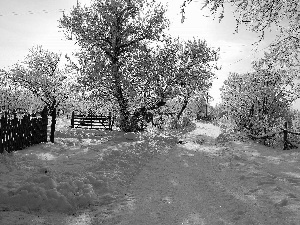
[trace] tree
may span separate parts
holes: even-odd
[[[269,67],[264,68],[260,61],[254,64],[255,72],[243,74],[231,73],[225,82],[222,88],[222,104],[227,113],[235,122],[239,129],[245,129],[253,135],[259,135],[264,134],[282,125],[282,120],[286,118],[292,102],[298,97],[295,89],[293,80],[289,75],[285,69],[277,69]]]
[[[30,113],[42,110],[42,102],[29,91],[25,89],[26,90],[22,89],[9,85],[11,86],[3,88],[0,91],[0,111],[6,111],[13,112],[21,110],[21,111],[26,113]]]
[[[137,101],[141,102],[147,111],[152,110],[156,110],[165,105],[167,101],[171,101],[173,98],[180,105],[179,109],[173,108],[173,112],[177,112],[177,116],[178,120],[186,108],[190,99],[192,99],[194,95],[206,92],[210,86],[213,78],[214,77],[213,70],[218,68],[214,64],[218,57],[218,50],[216,51],[208,47],[206,42],[196,39],[187,41],[183,41],[179,39],[167,38],[161,44],[154,48],[146,55],[142,57],[136,57],[136,61],[130,59],[129,62],[135,61],[134,62],[136,66],[129,66],[129,68],[139,68],[128,73],[133,76],[130,82],[132,84],[136,83],[136,87],[132,87],[133,90],[139,90],[139,92],[134,92],[133,96]]]
[[[252,31],[256,32],[260,32],[262,39],[264,36],[265,31],[273,26],[280,28],[283,35],[295,35],[295,38],[299,39],[298,34],[294,33],[300,28],[298,23],[300,19],[299,12],[299,4],[298,0],[289,0],[291,1],[279,0],[276,1],[272,0],[263,1],[249,0],[232,0],[228,1],[224,0],[206,0],[202,8],[202,9],[207,8],[211,11],[212,14],[217,14],[219,11],[219,18],[220,22],[224,17],[225,11],[225,7],[229,4],[235,8],[235,15],[236,19],[237,31],[241,24],[246,24]],[[184,17],[184,10],[187,5],[194,0],[184,0],[181,9]]]
[[[169,25],[164,16],[165,10],[161,4],[158,4],[154,1],[136,0],[95,0],[90,7],[82,7],[78,4],[74,7],[69,16],[64,15],[60,22],[60,26],[65,29],[67,37],[74,36],[79,46],[90,53],[95,52],[97,58],[99,54],[103,54],[108,61],[107,65],[109,72],[99,74],[99,76],[105,76],[113,91],[113,95],[119,106],[120,120],[120,129],[126,132],[133,130],[130,121],[130,117],[128,107],[128,99],[124,90],[125,85],[121,67],[123,58],[126,54],[131,52],[140,47],[143,42],[159,40],[163,30]]]
[[[176,76],[178,72],[178,61],[179,49],[178,40],[168,37],[158,45],[147,51],[144,51],[145,55],[135,56],[132,61],[138,66],[136,67],[132,66],[129,68],[134,68],[134,71],[132,71],[134,75],[133,79],[139,87],[137,93],[140,97],[143,104],[142,106],[145,106],[147,110],[156,110],[165,105],[167,100],[172,98],[176,96],[175,90]]]
[[[263,1],[251,0],[232,0],[228,1],[224,0],[206,0],[202,9],[207,8],[214,14],[219,14],[219,21],[221,21],[224,17],[226,6],[230,4],[235,8],[236,26],[236,32],[238,32],[240,24],[244,24],[251,30],[259,34],[259,40],[263,39],[266,31],[271,30],[279,30],[280,32],[275,41],[271,46],[272,50],[277,52],[277,59],[285,58],[285,62],[298,66],[300,65],[298,53],[300,48],[300,24],[299,26],[300,17],[299,10],[300,4],[298,0],[267,0]],[[184,10],[188,3],[192,2],[194,0],[184,0],[182,6],[183,20],[184,18]]]
[[[93,51],[89,51],[85,49],[80,49],[80,51],[73,53],[74,56],[77,62],[75,63],[70,57],[66,56],[72,69],[76,70],[78,74],[77,80],[77,84],[76,88],[78,93],[75,98],[73,102],[78,102],[77,107],[82,109],[82,112],[86,111],[90,108],[96,109],[97,113],[108,113],[108,104],[110,111],[117,115],[118,109],[118,104],[114,96],[113,87],[113,83],[110,75],[111,73],[109,64],[109,60],[100,52]]]
[[[87,94],[92,97],[98,97],[102,99],[107,99],[113,97],[113,83],[111,77],[111,72],[109,60],[103,55],[101,51],[93,50],[81,49],[73,54],[76,59],[76,63],[68,56],[66,56],[72,69],[76,70],[78,74],[78,80],[77,78],[78,83],[77,90],[82,92],[83,96]]]
[[[195,95],[201,93],[205,96],[212,84],[212,80],[215,75],[212,70],[219,68],[212,62],[216,62],[218,59],[218,50],[216,51],[208,47],[206,41],[203,41],[194,39],[182,44],[181,51],[179,58],[179,69],[176,81],[178,89],[179,95],[183,100],[181,108],[177,115],[178,121],[183,112],[186,108],[188,104],[190,99]]]
[[[71,72],[65,68],[61,69],[59,67],[60,58],[61,58],[59,54],[43,49],[41,45],[30,49],[30,53],[26,56],[24,62],[15,64],[7,73],[10,80],[11,80],[17,85],[30,91],[46,105],[48,109],[52,116],[51,130],[50,141],[54,143],[54,137],[56,118],[56,111],[60,104],[66,101],[69,97],[71,93],[70,89],[75,81],[74,81],[71,76],[67,78],[67,74]]]
[[[35,96],[32,92],[27,89],[15,84],[11,79],[9,79],[8,73],[4,70],[0,70],[0,106],[4,111],[6,110],[12,112],[21,110],[22,112],[29,113],[40,111],[43,109],[43,104],[41,100]],[[1,108],[0,109],[1,112]]]

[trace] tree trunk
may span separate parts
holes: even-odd
[[[122,98],[124,97],[121,95],[123,97],[120,97],[118,99],[119,106],[120,120],[120,129],[125,132],[129,132],[131,131],[131,127],[129,119],[130,119],[130,115],[128,109],[128,105],[126,99]],[[119,96],[120,96],[120,93],[119,91]]]
[[[129,116],[128,106],[128,102],[125,98],[123,94],[123,90],[122,88],[121,81],[119,73],[118,62],[116,59],[113,63],[112,61],[112,76],[114,79],[114,95],[119,105],[120,121],[120,129],[125,132],[129,132],[132,130],[131,127],[129,119],[130,115]]]
[[[207,120],[208,117],[208,105],[209,95],[207,91],[206,98],[206,106],[205,104],[206,108],[206,115],[205,116]]]
[[[177,120],[179,120],[181,116],[182,115],[184,110],[186,109],[188,102],[188,97],[185,97],[184,100],[183,104],[181,108],[181,109],[177,115]]]
[[[130,119],[131,129],[134,131],[144,131],[146,127],[145,124],[145,122],[150,123],[148,122],[152,122],[153,125],[153,114],[150,112],[148,111],[158,109],[166,104],[166,102],[162,99],[160,100],[154,104],[146,107],[146,106],[141,107],[135,110],[134,114]]]
[[[161,100],[152,105],[153,106],[146,107],[146,110],[154,110],[158,109],[166,104],[166,100],[165,102],[162,98]]]
[[[127,132],[138,131],[143,130],[143,121],[147,110],[151,110],[156,109],[166,104],[166,102],[162,100],[161,100],[155,104],[150,107],[146,108],[143,107],[136,110],[135,109],[135,113],[131,118],[128,108],[128,101],[124,95],[123,94],[122,81],[119,72],[119,65],[118,58],[116,57],[112,57],[111,60],[112,65],[111,70],[112,75],[113,79],[114,89],[114,96],[117,100],[119,106],[120,124],[120,129],[125,132]],[[116,49],[115,52],[119,52]]]

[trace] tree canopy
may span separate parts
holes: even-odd
[[[155,66],[151,66],[157,70],[153,70],[154,75],[158,81],[155,85],[161,93],[162,97],[177,98],[177,102],[180,104],[179,109],[177,112],[177,119],[179,119],[189,102],[194,96],[199,94],[206,95],[206,93],[211,86],[213,78],[216,78],[214,73],[218,68],[216,63],[218,59],[219,50],[215,50],[209,47],[205,41],[194,38],[193,40],[183,41],[179,39],[171,39],[166,41],[166,45],[158,49],[157,53],[153,59]]]
[[[250,30],[259,34],[261,41],[264,37],[266,32],[270,30],[278,30],[279,34],[274,42],[271,46],[273,51],[277,51],[278,59],[284,58],[291,64],[299,66],[300,36],[300,2],[297,0],[266,0],[262,1],[252,0],[205,0],[205,4],[203,5],[202,9],[206,8],[210,10],[212,14],[217,15],[220,21],[224,18],[226,7],[226,5],[230,5],[235,8],[236,27],[236,31],[238,31],[241,24],[245,24]],[[184,0],[182,6],[183,17],[184,15],[184,10],[192,0]]]
[[[10,80],[14,81],[14,84],[27,89],[31,91],[32,93],[43,101],[51,111],[55,108],[57,108],[60,103],[65,101],[69,97],[70,93],[68,91],[72,85],[75,81],[71,79],[66,75],[71,72],[64,68],[60,69],[59,66],[61,55],[44,49],[40,46],[37,46],[30,49],[28,54],[23,62],[15,64],[8,72]]]
[[[144,0],[140,1],[116,0],[96,0],[88,7],[78,5],[74,7],[69,15],[64,15],[60,21],[60,25],[65,31],[67,37],[76,39],[79,46],[83,49],[89,52],[89,55],[95,57],[102,53],[104,57],[108,60],[106,65],[110,71],[101,74],[105,74],[111,88],[114,97],[119,106],[120,118],[120,128],[124,131],[130,131],[133,129],[130,120],[130,116],[128,108],[128,99],[124,90],[126,86],[121,68],[125,55],[137,49],[146,42],[161,40],[163,30],[168,27],[168,22],[164,15],[165,11],[164,7],[155,1],[148,1]]]
[[[76,81],[71,75],[71,71],[69,71],[67,67],[59,68],[59,63],[62,55],[43,49],[41,45],[35,47],[31,48],[29,54],[25,58],[25,59],[22,63],[18,63],[12,66],[12,68],[7,72],[7,77],[17,86],[27,89],[44,103],[52,114],[51,136],[50,138],[52,142],[54,142],[55,120],[56,114],[56,110],[58,106],[65,102],[72,94],[72,88]]]
[[[223,107],[227,113],[235,122],[238,128],[242,130],[246,130],[252,134],[256,135],[260,135],[282,125],[284,118],[288,120],[287,116],[292,103],[298,96],[297,90],[293,80],[293,74],[289,74],[289,70],[285,70],[284,68],[275,68],[270,65],[266,67],[261,61],[254,63],[254,72],[243,74],[231,73],[225,82],[222,88],[222,101]]]

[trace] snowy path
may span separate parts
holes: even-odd
[[[5,194],[10,188],[15,186],[19,189],[37,190],[48,195],[43,199],[49,204],[60,204],[59,201],[64,195],[68,202],[75,204],[83,203],[88,204],[93,201],[86,197],[80,200],[81,192],[96,193],[93,204],[76,210],[74,214],[28,210],[13,210],[0,203],[0,225],[7,225],[105,225],[208,225],[235,224],[239,225],[256,224],[268,225],[279,224],[300,224],[300,153],[296,151],[285,151],[269,148],[253,143],[230,142],[223,146],[214,143],[221,130],[210,124],[198,123],[195,130],[183,135],[177,133],[166,136],[142,136],[128,142],[122,133],[114,132],[110,133],[62,129],[56,145],[47,144],[34,146],[19,152],[11,159],[9,157],[3,158],[9,163],[0,164],[0,192],[9,200],[16,195]],[[53,177],[52,184],[56,185],[57,197],[47,197],[52,189],[45,187],[44,180],[29,177]],[[21,197],[15,204],[26,204],[26,198]],[[28,205],[29,209],[38,204],[37,200]],[[176,145],[178,136],[184,143]],[[44,168],[49,169],[50,174],[45,175]],[[9,177],[16,179],[8,182]],[[72,185],[67,187],[65,181]]]
[[[119,221],[114,221],[106,224],[131,225],[149,224],[150,225],[173,225],[177,224],[188,225],[255,224],[300,224],[292,222],[292,214],[284,208],[270,202],[265,201],[261,201],[253,196],[245,194],[246,189],[252,189],[247,184],[245,188],[241,182],[241,177],[238,170],[225,169],[220,167],[227,159],[221,160],[195,149],[201,147],[196,144],[194,150],[191,150],[191,143],[188,143],[182,147],[179,146],[167,156],[162,157],[151,162],[138,176],[129,191],[134,198],[134,203],[123,217],[119,217]],[[210,147],[212,151],[216,151],[216,146],[203,143],[201,146],[207,150],[207,152]],[[207,142],[212,142],[211,138],[206,138]],[[187,137],[190,141],[193,137]]]

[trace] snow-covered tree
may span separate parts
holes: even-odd
[[[169,25],[164,15],[165,13],[163,6],[155,1],[137,0],[130,1],[124,0],[94,0],[90,7],[82,7],[79,4],[72,9],[70,15],[64,15],[60,22],[60,26],[65,29],[67,36],[75,39],[80,47],[89,53],[88,55],[97,58],[103,58],[107,59],[103,62],[108,69],[105,73],[98,73],[99,76],[103,77],[112,91],[116,102],[118,103],[120,118],[120,128],[124,131],[130,131],[133,129],[130,122],[130,118],[127,94],[125,91],[126,85],[123,74],[121,70],[123,60],[125,55],[139,48],[144,42],[159,40],[163,30]],[[100,63],[96,59],[95,63]]]
[[[238,32],[240,25],[244,25],[259,35],[258,42],[264,38],[266,32],[273,31],[279,31],[279,35],[277,35],[276,40],[271,44],[272,50],[276,52],[278,60],[283,60],[287,63],[299,66],[300,34],[300,4],[298,0],[266,0],[262,1],[252,0],[206,0],[202,8],[203,9],[209,9],[213,15],[218,15],[220,23],[224,17],[227,6],[231,6],[235,9],[236,27],[236,32]],[[182,6],[183,20],[184,18],[184,10],[192,0],[184,0]]]
[[[135,63],[136,66],[129,66],[129,68],[134,68],[129,73],[132,78],[129,82],[137,86],[132,86],[132,90],[138,90],[133,93],[132,97],[148,110],[153,110],[158,109],[166,104],[166,102],[175,98],[178,105],[178,107],[172,108],[177,115],[178,120],[187,106],[189,101],[196,95],[200,93],[205,93],[209,88],[214,77],[213,69],[217,69],[215,64],[218,56],[218,52],[208,47],[205,41],[198,40],[184,41],[179,39],[169,38],[164,40],[161,44],[154,48],[144,57],[136,57],[137,59]]]
[[[227,113],[235,122],[240,129],[245,129],[252,134],[257,135],[263,134],[270,131],[278,126],[282,126],[282,122],[288,114],[291,104],[297,97],[297,93],[295,89],[293,80],[288,78],[287,72],[283,69],[272,70],[271,68],[261,68],[258,62],[255,67],[255,72],[243,74],[231,73],[225,82],[222,88],[222,100],[223,108]]]
[[[179,58],[179,70],[178,75],[176,80],[178,93],[182,101],[181,108],[177,115],[178,121],[186,108],[190,100],[196,95],[202,94],[202,96],[205,96],[212,84],[212,81],[215,75],[213,71],[219,68],[215,64],[218,58],[218,52],[208,47],[206,41],[203,41],[194,39],[194,40],[183,43],[182,49]]]
[[[30,49],[30,53],[26,56],[24,62],[15,64],[7,73],[8,77],[14,84],[30,91],[46,105],[52,116],[52,118],[50,141],[54,143],[54,137],[56,118],[56,112],[57,108],[69,98],[72,93],[71,88],[76,81],[71,75],[71,71],[68,70],[67,67],[59,68],[59,64],[61,57],[59,54],[43,49],[41,45]]]

